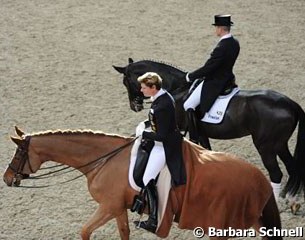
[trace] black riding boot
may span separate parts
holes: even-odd
[[[192,109],[188,109],[186,113],[187,113],[188,124],[189,134],[190,141],[197,144],[199,143],[198,126],[198,122],[196,114],[194,110]]]
[[[146,204],[145,197],[146,193],[143,188],[142,190],[141,188],[140,194],[135,196],[133,202],[132,206],[130,210],[132,211],[130,212],[136,212],[141,215],[142,214],[143,214]]]
[[[212,150],[211,147],[209,140],[205,133],[202,131],[201,132],[201,136],[200,134],[199,141],[200,145],[204,147],[205,149]]]
[[[157,216],[158,212],[158,195],[154,179],[153,179],[147,184],[146,189],[148,201],[148,205],[149,217],[147,221],[140,221],[142,222],[136,221],[134,222],[136,225],[137,226],[153,233],[155,233],[155,232],[157,228],[158,222]]]

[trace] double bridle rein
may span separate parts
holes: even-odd
[[[27,177],[27,179],[41,179],[58,176],[64,174],[77,170],[83,169],[85,167],[92,166],[89,170],[82,174],[71,179],[58,183],[63,184],[77,179],[81,177],[94,170],[98,166],[103,167],[107,161],[116,155],[120,152],[125,148],[133,143],[138,137],[132,138],[132,140],[121,146],[116,148],[110,152],[101,156],[96,159],[76,168],[70,169],[64,172],[63,171],[72,167],[68,166],[65,166],[57,170],[51,171],[37,176]],[[26,136],[24,143],[22,145],[18,145],[16,152],[15,157],[20,163],[16,169],[11,162],[8,166],[14,173],[14,177],[18,180],[22,180],[25,175],[22,173],[27,162],[31,173],[35,173],[34,172],[30,163],[28,152],[31,136]],[[49,187],[57,184],[52,185],[36,186],[21,186],[27,188],[38,188]],[[44,169],[53,168],[59,167],[65,164],[60,164],[58,165],[44,168]]]

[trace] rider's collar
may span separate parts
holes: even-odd
[[[219,39],[219,41],[223,40],[224,39],[232,37],[232,35],[233,34],[229,33],[227,34],[226,34]]]
[[[151,96],[151,101],[152,101],[156,100],[159,96],[163,95],[166,91],[162,88],[153,96]]]

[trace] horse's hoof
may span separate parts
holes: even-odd
[[[296,215],[301,206],[299,203],[294,203],[290,206],[292,214]]]

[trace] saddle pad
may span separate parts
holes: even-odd
[[[215,102],[211,108],[209,112],[207,112],[203,118],[202,117],[201,121],[211,123],[216,124],[220,123],[223,119],[226,109],[231,99],[240,89],[237,87],[238,88],[234,88],[231,93],[227,95],[223,95],[218,97]]]
[[[158,200],[159,204],[158,209],[158,223],[157,230],[160,225],[162,221],[167,204],[169,193],[171,186],[171,176],[167,166],[166,164],[165,166],[161,171],[158,178],[157,185],[156,183],[158,194]],[[129,170],[129,183],[132,188],[137,191],[140,192],[141,188],[137,186],[133,178],[133,172],[136,160],[137,153],[141,142],[142,136],[141,138],[143,130],[144,132],[145,125],[144,125],[142,121],[138,126],[136,131],[136,135],[138,136],[137,140],[135,141],[131,151],[131,154]],[[143,128],[143,129],[141,133],[141,129],[138,128]]]

